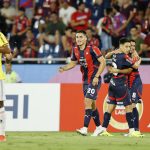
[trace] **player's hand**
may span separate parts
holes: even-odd
[[[65,71],[63,67],[60,67],[59,70],[60,74],[61,73]]]
[[[93,80],[92,85],[94,86],[98,85],[99,79],[100,78],[94,77]]]

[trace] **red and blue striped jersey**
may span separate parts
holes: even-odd
[[[102,55],[100,49],[98,47],[90,45],[87,45],[85,49],[84,50],[80,50],[78,46],[73,47],[71,58],[72,61],[78,61],[78,62],[80,65],[81,66],[80,69],[82,73],[82,78],[84,83],[85,82],[90,83],[94,77],[97,72],[100,65],[100,62],[98,60]]]

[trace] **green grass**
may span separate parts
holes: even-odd
[[[0,150],[109,150],[138,150],[149,150],[150,148],[150,133],[145,133],[145,137],[143,138],[124,137],[122,133],[112,133],[115,135],[112,137],[100,137],[102,136],[95,137],[91,137],[90,134],[87,136],[81,136],[74,132],[7,132],[7,141],[5,142],[1,142],[0,145]]]

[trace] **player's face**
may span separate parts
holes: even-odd
[[[77,33],[76,36],[76,44],[79,46],[86,45],[87,39],[86,35],[85,35],[82,33]]]
[[[131,46],[130,42],[126,42],[126,43],[122,45],[122,50],[125,54],[129,54]]]
[[[135,50],[135,42],[130,41],[132,42],[130,42],[131,48],[130,49],[130,53],[133,53]]]

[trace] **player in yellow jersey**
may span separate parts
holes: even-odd
[[[0,32],[0,142],[6,141],[5,130],[5,113],[4,104],[3,100],[5,99],[4,96],[4,85],[3,81],[5,78],[2,68],[2,55],[4,54],[6,58],[6,59],[8,62],[11,58],[11,51],[9,45],[9,44],[6,38],[3,34],[3,33]]]

